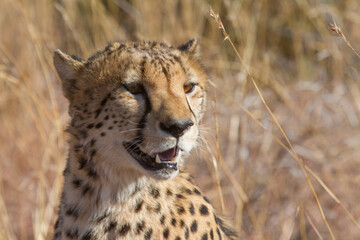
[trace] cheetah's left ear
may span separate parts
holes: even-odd
[[[180,50],[181,51],[187,53],[192,56],[196,59],[199,60],[200,58],[200,47],[197,39],[192,39],[188,41],[188,42],[181,45],[176,48]]]
[[[66,54],[58,50],[54,51],[54,65],[61,80],[62,84],[63,90],[65,97],[72,101],[73,97],[79,92],[79,88],[81,85],[79,79],[82,70],[84,66],[84,61],[80,58]]]
[[[57,49],[54,53],[54,58],[53,56],[54,64],[54,65],[62,81],[70,79],[75,78],[77,74],[83,66],[83,61],[81,58],[63,53],[61,50]]]

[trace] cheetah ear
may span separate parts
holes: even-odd
[[[200,47],[197,39],[192,39],[187,42],[177,47],[180,51],[187,53],[192,56],[196,59],[199,60],[200,58]]]
[[[82,59],[75,56],[71,56],[62,52],[58,48],[54,53],[53,62],[54,60],[54,65],[60,78],[62,82],[63,90],[65,97],[71,101],[74,95],[79,91],[78,80],[80,73],[84,66],[84,62]]]

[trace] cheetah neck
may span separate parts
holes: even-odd
[[[71,147],[66,168],[64,172],[65,181],[64,184],[63,197],[62,201],[74,205],[78,205],[82,208],[89,208],[94,209],[115,204],[121,204],[126,201],[133,194],[151,184],[154,180],[132,169],[118,169],[111,166],[109,162],[104,160],[96,147],[96,141],[92,140],[87,140],[83,141],[74,141]],[[71,199],[66,196],[71,196]]]
[[[227,231],[230,235],[235,236],[214,213],[214,209],[192,181],[188,173],[181,171],[174,179],[160,181],[149,178],[129,170],[126,175],[119,174],[119,169],[113,169],[108,166],[106,172],[97,165],[91,166],[90,159],[87,164],[82,164],[80,151],[71,151],[68,160],[68,164],[64,173],[65,179],[64,187],[58,220],[55,226],[54,239],[77,239],[160,239],[161,235],[168,239],[179,239],[174,237],[182,235],[187,239],[207,239],[208,233],[212,239],[227,239],[223,231]]]
[[[81,171],[83,169],[73,168],[69,173],[65,175],[65,180],[64,191],[72,192],[76,191],[79,197],[78,200],[82,202],[85,198],[90,203],[97,205],[111,202],[120,204],[127,200],[128,197],[150,184],[153,180],[146,176],[142,175],[135,171],[129,170],[126,171],[126,175],[117,171],[118,170],[109,168],[105,170],[96,168],[92,169],[87,172]],[[79,162],[79,159],[74,160]]]

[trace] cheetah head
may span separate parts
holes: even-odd
[[[85,149],[81,154],[99,171],[107,172],[115,171],[119,174],[141,174],[160,179],[169,179],[176,176],[185,159],[197,143],[199,135],[199,125],[205,109],[206,95],[205,91],[207,78],[198,56],[198,45],[196,40],[192,40],[176,48],[155,42],[129,43],[114,42],[108,45],[104,50],[97,53],[87,60],[65,54],[58,50],[54,54],[54,63],[62,82],[64,95],[70,102],[69,112],[72,119],[69,129],[74,141]]]

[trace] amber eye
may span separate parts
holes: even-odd
[[[195,84],[187,84],[189,85],[185,85],[184,88],[184,92],[187,93],[191,93],[195,88]]]
[[[128,91],[134,95],[139,94],[143,92],[143,86],[140,84],[135,83],[133,84],[124,85],[124,86]]]

